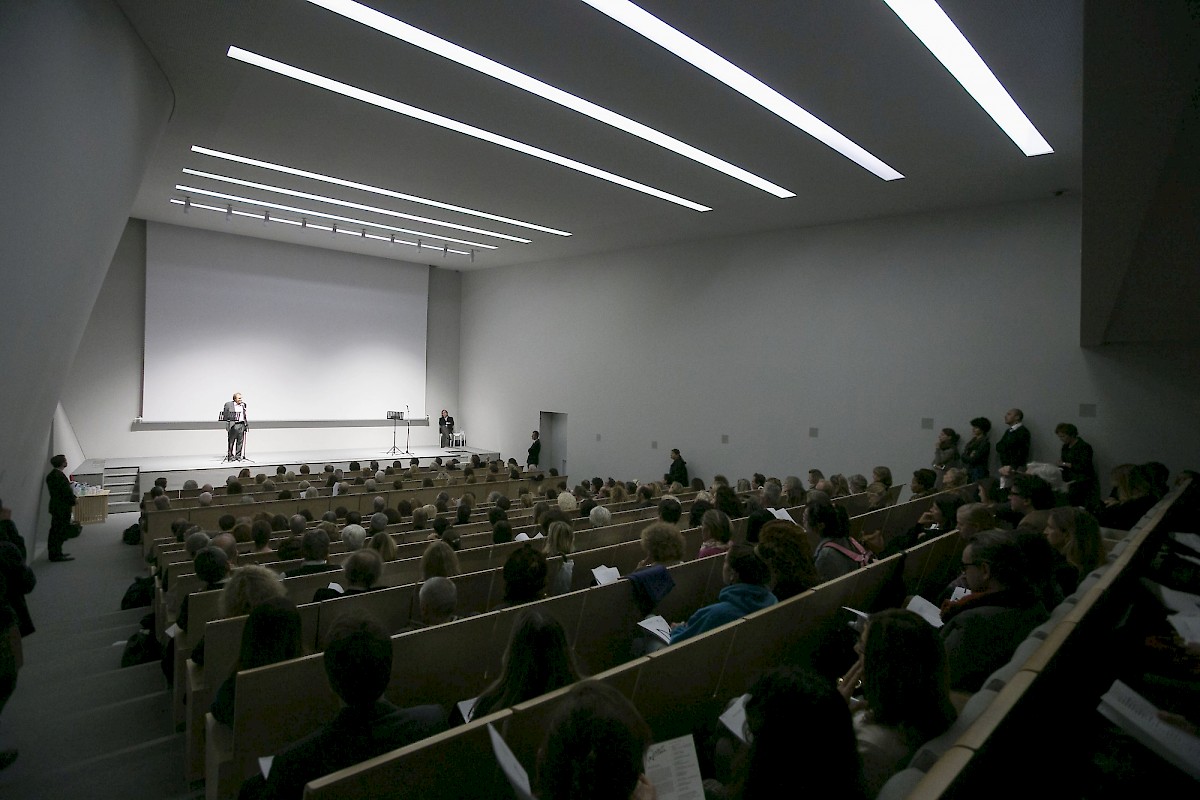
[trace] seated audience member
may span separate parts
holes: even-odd
[[[292,535],[282,541],[277,550],[277,556],[280,561],[289,561],[294,559],[301,558],[302,550],[302,538]]]
[[[421,620],[413,622],[412,628],[428,627],[459,619],[457,612],[457,588],[453,581],[446,578],[435,576],[423,582],[418,593],[418,602]]]
[[[575,514],[578,510],[578,502],[572,493],[566,492],[561,492],[556,499],[559,509],[563,512],[569,515]]]
[[[872,471],[872,481],[865,489],[869,496],[868,510],[876,510],[888,505],[888,493],[894,483],[890,468],[883,466],[876,466]]]
[[[476,719],[578,682],[581,676],[577,667],[562,624],[553,616],[536,609],[530,609],[520,613],[513,626],[507,646],[503,655],[501,672],[495,681],[480,694],[472,708],[471,718]]]
[[[782,497],[782,485],[773,480],[764,483],[761,493],[761,504],[764,509],[783,508]]]
[[[917,523],[906,531],[894,536],[884,544],[880,535],[864,535],[862,543],[874,552],[882,559],[903,551],[921,542],[954,529],[959,508],[964,505],[961,497],[952,493],[939,495],[918,519]]]
[[[227,513],[222,515],[218,518],[218,528],[219,532],[231,532],[237,522],[237,518],[232,514]]]
[[[473,510],[471,505],[464,503],[460,503],[455,510],[455,524],[463,525],[469,523]]]
[[[266,599],[254,606],[250,612],[243,630],[238,659],[231,673],[218,689],[210,708],[214,718],[222,724],[232,726],[234,718],[237,673],[295,658],[302,655],[301,621],[294,602],[284,596],[280,595]]]
[[[492,539],[493,544],[501,544],[507,542],[513,541],[512,525],[506,519],[502,519],[493,524]]]
[[[967,474],[965,469],[956,467],[952,467],[945,470],[942,480],[942,490],[961,490],[967,485]]]
[[[341,540],[346,546],[347,551],[355,551],[360,549],[364,546],[366,539],[366,530],[360,525],[352,524],[344,527],[341,533]]]
[[[799,477],[793,475],[785,476],[783,487],[783,496],[786,507],[794,507],[802,505],[806,502],[805,498],[806,492],[804,487]]]
[[[808,487],[810,491],[816,489],[820,481],[826,479],[822,471],[818,469],[810,469],[808,472]]]
[[[446,729],[446,713],[440,706],[426,705],[400,710],[382,697],[391,677],[393,652],[390,638],[378,623],[368,618],[345,615],[330,630],[323,657],[329,684],[345,705],[333,720],[276,756],[260,794],[251,787],[243,787],[243,795],[281,800],[300,800],[309,781],[433,735]]]
[[[213,499],[213,495],[211,491],[206,491],[200,493],[197,497],[197,502],[200,507],[207,507],[211,505]]]
[[[273,532],[271,523],[266,521],[258,521],[252,526],[251,531],[253,546],[251,553],[271,553],[270,540]]]
[[[1010,532],[985,531],[975,535],[962,554],[963,574],[970,594],[960,600],[944,603],[942,610],[943,627],[939,630],[947,651],[951,689],[964,692],[977,692],[988,676],[1006,663],[1022,640],[1038,625],[1048,619],[1049,613],[1028,582],[1022,549]]]
[[[427,510],[428,506],[420,506],[412,510],[412,530],[424,530],[427,526],[429,515]]]
[[[194,565],[196,577],[203,583],[199,591],[210,591],[224,587],[229,575],[229,568],[228,557],[223,550],[210,544],[199,551],[194,558]],[[190,594],[183,597],[176,619],[176,624],[181,631],[187,631],[188,627],[189,607]]]
[[[593,508],[589,515],[589,522],[593,528],[605,527],[611,524],[611,513],[607,507],[601,505]]]
[[[746,513],[742,501],[734,490],[727,485],[718,485],[714,491],[713,496],[714,507],[727,514],[731,520],[743,517]]]
[[[412,517],[413,513],[413,507],[410,501],[406,499],[402,499],[397,502],[396,507],[397,512],[404,518]]]
[[[759,541],[754,550],[771,569],[771,591],[779,601],[798,595],[817,585],[820,581],[809,548],[808,540],[802,528],[796,524],[781,520],[774,520],[765,524],[759,533]]]
[[[1074,593],[1083,577],[1097,568],[1103,560],[1103,550],[1099,526],[1096,518],[1082,508],[1070,507],[1059,507],[1051,510],[1044,532],[1050,544],[1061,558],[1054,571],[1054,576],[1064,597]]]
[[[855,710],[854,725],[862,767],[866,798],[874,798],[890,777],[904,768],[922,744],[946,731],[957,716],[949,697],[946,652],[937,631],[917,614],[908,610],[892,609],[874,614],[868,619],[856,648],[860,658],[847,674],[838,681],[839,690]],[[860,684],[863,690],[863,703],[853,700],[852,692]]]
[[[1011,479],[1011,486],[1008,499],[1009,509],[996,509],[997,517],[1004,519],[1016,528],[1026,516],[1035,511],[1047,511],[1055,506],[1054,492],[1046,481],[1036,476],[1021,474],[1014,474]],[[1046,521],[1042,518],[1040,531],[1044,527]]]
[[[678,500],[674,497],[669,495],[663,497],[658,504],[658,516],[661,521],[677,527],[682,516],[682,507]]]
[[[1105,501],[1105,507],[1099,512],[1098,521],[1100,526],[1120,530],[1129,530],[1157,503],[1152,482],[1152,474],[1144,466],[1124,464],[1115,468],[1112,472],[1113,487],[1116,497]]]
[[[866,549],[849,535],[849,519],[844,508],[823,499],[815,500],[810,499],[809,504],[804,507],[803,526],[812,535],[818,537],[819,541],[813,557],[815,567],[822,582],[829,581],[858,569],[864,564]]]
[[[734,545],[729,549],[723,568],[723,575],[726,585],[719,593],[717,602],[696,611],[685,623],[672,625],[671,644],[682,641],[743,617],[747,614],[775,604],[777,599],[767,586],[771,579],[770,566],[755,553],[755,549],[747,545]]]
[[[301,556],[303,560],[301,566],[284,572],[286,577],[294,577],[298,576],[338,570],[339,566],[328,563],[328,557],[330,542],[328,534],[320,528],[306,530],[301,540]]]
[[[379,553],[382,561],[386,562],[395,560],[397,556],[397,546],[391,536],[386,532],[381,531],[373,535],[369,541],[367,546]]]
[[[841,474],[833,474],[827,479],[830,485],[830,495],[832,498],[849,496],[851,493],[847,478]]]
[[[923,468],[914,471],[912,480],[910,486],[912,493],[910,499],[918,499],[934,493],[937,480],[937,473],[930,469]]]
[[[731,544],[732,532],[730,518],[724,512],[714,509],[710,509],[704,513],[700,521],[702,540],[698,558],[702,558],[727,552]]]
[[[505,589],[502,602],[498,608],[510,607],[534,601],[544,596],[548,570],[545,555],[533,549],[528,543],[510,554],[501,572],[505,582]]]
[[[637,569],[658,565],[665,567],[673,566],[682,562],[685,543],[682,533],[672,525],[660,521],[646,525],[641,534],[641,541],[644,557],[637,565]]]
[[[562,556],[562,562],[547,588],[547,596],[553,596],[570,592],[572,585],[574,561],[570,558],[574,550],[574,531],[569,524],[559,521],[554,521],[549,527],[549,531],[544,543],[543,551],[547,559],[557,556]]]
[[[746,524],[744,534],[744,543],[757,544],[760,530],[767,523],[777,518],[769,511],[758,508],[752,508],[752,502],[754,498],[747,498],[747,507],[748,513],[746,519]]]
[[[1024,527],[1019,527],[1012,532],[1013,538],[1020,548],[1024,564],[1024,574],[1027,583],[1033,593],[1047,610],[1051,610],[1058,606],[1064,598],[1060,585],[1056,578],[1056,568],[1063,564],[1062,558],[1050,544],[1044,532]]]
[[[539,800],[651,800],[657,795],[644,773],[645,755],[653,741],[651,731],[631,702],[615,688],[596,681],[586,680],[578,683],[562,700],[551,716],[543,743],[538,752],[534,787]]]
[[[369,548],[357,550],[349,555],[342,564],[343,584],[342,592],[328,586],[316,590],[313,597],[313,603],[342,596],[364,593],[382,588],[379,584],[383,568],[382,560],[377,552]]]
[[[782,667],[763,674],[751,686],[745,708],[744,731],[749,744],[740,751],[734,762],[732,779],[727,787],[712,780],[705,781],[705,796],[717,800],[746,800],[814,796],[845,800],[863,798],[861,769],[852,717],[845,701],[826,677],[791,667]],[[812,767],[807,770],[797,767],[799,758]]]
[[[713,508],[710,497],[706,491],[701,491],[695,495],[688,513],[688,521],[686,527],[691,528],[699,527],[704,513]]]
[[[422,555],[420,564],[422,581],[432,577],[452,577],[462,574],[457,555],[448,543],[440,540],[436,540],[428,545]]]
[[[368,535],[384,531],[387,527],[389,523],[388,515],[382,510],[376,512],[370,517]]]

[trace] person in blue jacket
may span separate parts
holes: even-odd
[[[672,626],[671,644],[682,641],[741,618],[750,613],[775,604],[777,599],[767,586],[771,575],[769,566],[755,552],[753,547],[739,543],[729,549],[723,568],[724,579],[727,585],[719,592],[718,602],[700,609],[693,614],[686,623]]]

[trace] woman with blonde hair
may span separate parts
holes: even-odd
[[[1054,569],[1054,577],[1061,589],[1064,597],[1068,596],[1076,590],[1082,578],[1098,567],[1103,559],[1103,553],[1099,524],[1095,517],[1082,508],[1068,507],[1058,507],[1051,510],[1044,531],[1050,544],[1064,560]]]
[[[547,536],[544,543],[543,551],[547,558],[562,556],[562,563],[552,580],[548,583],[547,592],[548,596],[563,594],[571,591],[574,564],[570,556],[574,549],[574,539],[575,533],[571,525],[559,520],[550,523]]]
[[[369,548],[377,551],[384,562],[395,560],[397,556],[397,547],[391,536],[385,531],[379,531],[372,536],[368,544]]]
[[[223,588],[218,601],[220,616],[225,617],[233,617],[247,614],[255,607],[270,598],[285,596],[285,591],[277,573],[261,565],[250,564],[233,570]]]

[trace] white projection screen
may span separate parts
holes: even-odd
[[[428,268],[387,259],[147,222],[145,333],[142,419],[149,421],[214,421],[235,390],[243,394],[250,420],[384,420],[386,411],[410,409],[412,416],[425,415]]]

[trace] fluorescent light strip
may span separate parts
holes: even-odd
[[[656,43],[797,127],[884,180],[903,179],[902,174],[784,96],[709,49],[627,0],[582,0],[587,4]]]
[[[954,23],[934,0],[883,0],[977,102],[1026,156],[1044,155],[1055,152],[1022,111]]]
[[[261,183],[254,182],[186,168],[181,171],[189,175],[266,191],[274,192],[296,197],[415,221],[444,226],[467,232],[491,236],[516,242],[529,244],[531,240],[502,233],[416,216],[378,207],[362,204]]]
[[[382,188],[264,161],[193,145],[191,150],[200,154],[340,186],[359,190],[478,217],[564,237],[573,235],[571,233],[527,222],[394,191]]]
[[[226,55],[242,62],[397,113],[532,156],[701,212],[711,210],[711,208],[655,188],[560,155],[439,115],[336,81],[236,47],[231,45]]]
[[[336,215],[325,212],[279,204],[178,184],[174,187],[177,191],[208,196],[261,207],[286,211],[307,216],[313,216],[356,225],[378,228],[426,238],[436,239],[484,249],[497,249],[495,245],[474,242],[455,238],[436,235],[364,220]]]
[[[571,94],[481,55],[351,0],[307,0],[309,2],[395,38],[507,83],[678,154],[780,198],[794,197],[795,193],[684,142],[575,95]]]
[[[172,198],[169,203],[179,205],[186,205],[191,209],[201,209],[220,213],[246,217],[257,220],[263,221],[263,217],[255,213]],[[468,256],[472,254],[468,251],[464,251],[451,248],[427,244],[423,242],[413,242],[369,233],[365,233],[365,238],[426,249]],[[269,222],[300,226],[310,229],[328,232],[344,233],[350,235],[363,238],[364,232],[334,228],[305,220],[305,222],[279,217],[269,217]]]

